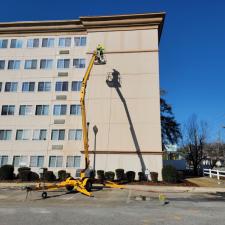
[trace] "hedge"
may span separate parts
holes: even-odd
[[[10,165],[3,165],[0,169],[0,180],[13,180],[14,178],[14,172],[13,174],[14,170],[14,166]]]

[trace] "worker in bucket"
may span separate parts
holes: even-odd
[[[104,56],[103,58],[104,53],[104,49],[103,45],[99,44],[98,43],[97,50],[97,55],[98,59],[102,62],[104,62]]]

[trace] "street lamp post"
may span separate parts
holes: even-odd
[[[95,172],[95,168],[96,156],[96,136],[98,132],[98,129],[96,125],[94,125],[93,128],[94,136],[95,134],[94,141],[94,156],[93,165],[93,169]]]

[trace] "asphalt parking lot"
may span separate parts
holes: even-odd
[[[225,193],[188,193],[184,192],[176,193],[171,192],[165,193],[166,197],[166,204],[158,199],[159,193],[153,192],[130,190],[125,190],[107,189],[94,191],[94,197],[90,198],[77,193],[66,193],[62,190],[48,193],[48,198],[43,200],[41,197],[41,192],[31,192],[26,199],[26,192],[16,188],[0,188],[0,225],[37,225],[41,224],[52,225],[72,225],[153,225],[174,225],[179,224],[189,225],[193,224],[210,225],[219,225],[224,224],[225,218]]]

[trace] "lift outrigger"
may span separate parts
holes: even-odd
[[[86,118],[85,99],[86,92],[87,82],[90,76],[91,71],[94,64],[99,65],[106,64],[106,61],[103,52],[99,52],[99,50],[97,47],[97,51],[94,51],[89,64],[82,82],[82,85],[80,93],[80,99],[82,119],[83,137],[83,141],[85,157],[85,169],[81,171],[80,176],[80,178],[76,178],[70,177],[68,178],[64,181],[58,183],[46,185],[45,183],[41,184],[40,182],[37,186],[30,186],[26,187],[27,193],[30,191],[42,191],[42,198],[47,198],[47,191],[56,190],[63,188],[66,188],[67,191],[76,191],[90,197],[94,195],[92,193],[91,191],[94,180],[88,176],[87,172],[89,169],[90,160],[89,159],[89,152],[88,147],[89,149],[88,140],[88,134]],[[106,180],[103,184],[104,187],[120,188],[124,187],[113,182],[107,181]]]

